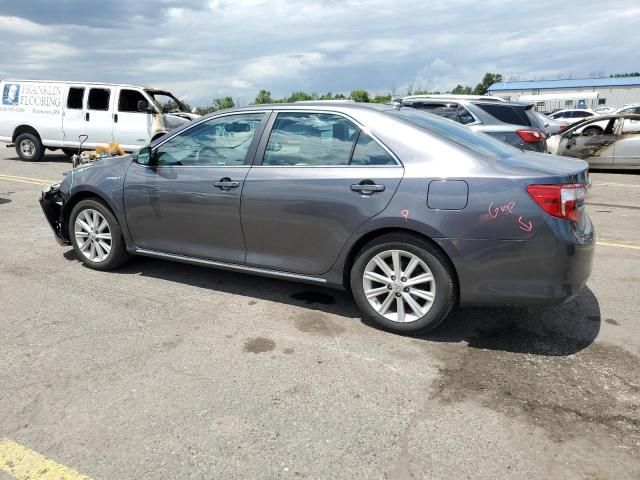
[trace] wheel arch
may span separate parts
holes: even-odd
[[[83,200],[90,199],[96,200],[105,205],[107,207],[117,220],[118,216],[109,201],[103,196],[92,190],[82,190],[77,192],[76,192],[67,199],[64,204],[61,212],[62,226],[62,230],[64,234],[68,235],[69,224],[71,213],[76,205]]]
[[[30,125],[26,124],[21,124],[16,127],[13,132],[12,137],[12,141],[14,144],[20,134],[29,133],[35,135],[39,140],[42,144],[42,139],[37,129]]]
[[[350,248],[343,264],[343,284],[346,290],[350,290],[350,273],[356,258],[364,246],[371,241],[384,235],[393,234],[400,234],[407,235],[428,243],[435,250],[441,253],[444,259],[448,262],[448,266],[453,274],[456,286],[456,301],[459,301],[459,294],[460,290],[459,275],[454,263],[445,250],[428,236],[414,230],[396,227],[388,227],[372,230],[362,235]]]

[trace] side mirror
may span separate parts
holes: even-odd
[[[139,100],[137,106],[137,108],[138,112],[153,113],[153,107],[150,106],[146,100]]]
[[[149,166],[153,165],[153,154],[152,150],[150,146],[145,146],[136,153],[134,157],[134,161],[140,165]]]

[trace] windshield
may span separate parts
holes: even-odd
[[[443,119],[411,108],[402,108],[402,109],[388,112],[390,115],[400,118],[413,125],[444,138],[478,154],[488,157],[506,158],[511,156],[519,150],[493,138],[488,135],[480,133],[476,133],[467,127],[458,124],[452,121]]]
[[[188,108],[174,96],[170,92],[154,90],[144,90],[152,99],[157,109],[164,113],[189,113]]]

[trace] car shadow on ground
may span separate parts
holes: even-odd
[[[596,338],[600,330],[601,320],[599,303],[592,291],[586,286],[571,301],[558,306],[543,308],[504,307],[486,308],[455,308],[443,324],[433,331],[411,337],[425,341],[452,343],[465,342],[473,348],[548,356],[565,356],[574,354],[588,347]],[[256,299],[298,306],[343,317],[359,319],[368,326],[378,329],[371,321],[363,319],[350,293],[333,289],[238,273],[142,257],[138,257],[128,264],[110,274],[117,275],[138,275]],[[64,253],[65,259],[80,262],[72,249]]]

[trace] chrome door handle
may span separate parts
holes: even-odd
[[[352,191],[361,193],[363,195],[369,195],[376,192],[382,192],[386,189],[384,185],[374,184],[361,183],[357,184],[354,184],[350,187]]]
[[[229,178],[224,178],[216,182],[214,182],[214,186],[223,190],[228,190],[232,188],[236,188],[240,185],[238,181],[233,181]]]

